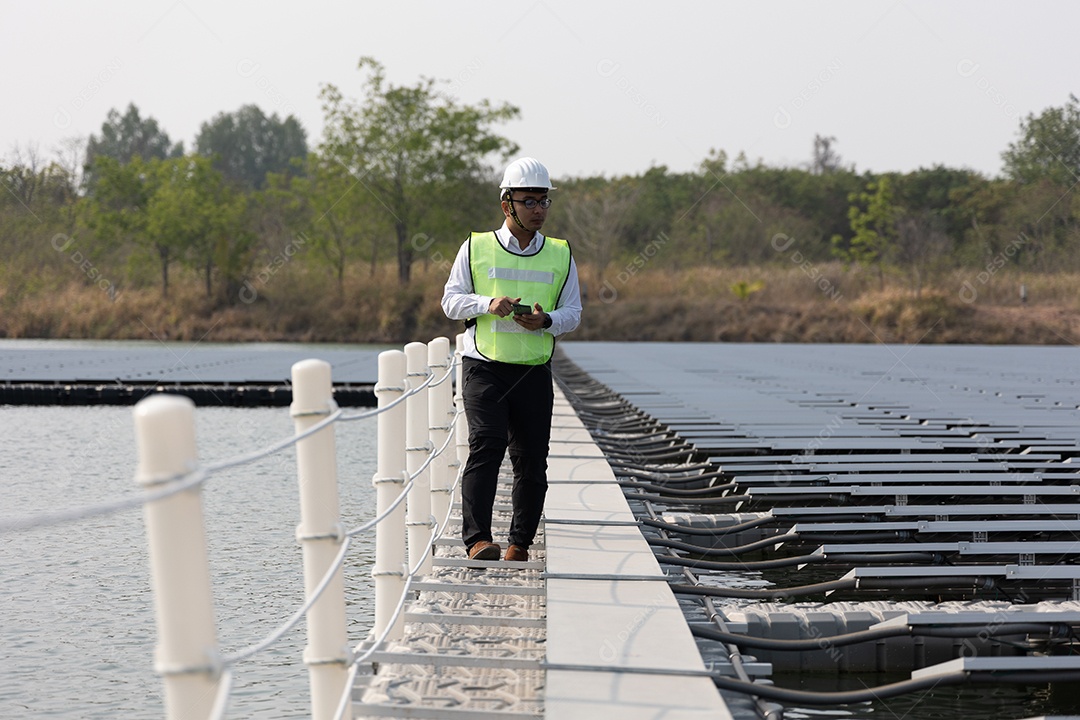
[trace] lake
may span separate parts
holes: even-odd
[[[155,718],[163,716],[163,684],[152,668],[156,634],[142,509],[57,526],[0,535],[0,636],[0,717],[35,716],[65,718]],[[299,508],[294,450],[289,449],[269,458],[210,477],[204,487],[203,498],[220,647],[225,655],[255,643],[290,616],[303,601],[301,552],[295,537]],[[34,514],[96,503],[134,494],[136,458],[131,407],[0,407],[0,430],[7,446],[0,458],[2,516]],[[273,647],[237,666],[229,717],[302,717],[309,714],[308,678],[300,657],[307,638],[302,622]],[[197,446],[201,463],[215,462],[263,447],[294,433],[288,409],[196,408]],[[349,528],[374,515],[375,419],[336,424],[342,519]],[[372,532],[356,539],[345,568],[351,644],[363,640],[371,626],[374,537]]]

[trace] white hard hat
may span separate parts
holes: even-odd
[[[551,183],[547,168],[534,158],[524,157],[514,161],[507,166],[499,190],[533,188],[551,190],[557,189]]]

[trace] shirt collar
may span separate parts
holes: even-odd
[[[529,255],[534,254],[539,251],[542,246],[544,236],[537,231],[534,235],[528,246],[523,250],[518,249],[517,243],[506,222],[496,232],[496,236],[500,243],[509,251],[519,255]]]

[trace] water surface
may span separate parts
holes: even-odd
[[[0,535],[0,717],[38,716],[64,718],[155,718],[163,716],[162,682],[152,669],[156,635],[142,510],[137,509],[69,524]],[[289,449],[272,457],[213,476],[205,484],[203,499],[220,648],[227,655],[258,641],[294,612],[304,599],[301,554],[295,535],[299,512],[294,450]],[[5,517],[46,512],[118,498],[135,493],[135,446],[131,407],[0,407],[0,433],[6,444],[0,459],[0,513]],[[309,714],[307,679],[301,656],[306,640],[303,622],[272,648],[238,666],[229,717],[302,717]],[[270,444],[293,433],[288,409],[197,408],[196,418],[198,454],[201,462],[217,462]],[[375,419],[336,425],[343,523],[351,528],[374,515]],[[371,626],[373,534],[354,541],[346,572],[351,644],[364,638]]]

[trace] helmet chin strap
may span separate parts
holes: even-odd
[[[520,220],[516,212],[515,205],[512,201],[512,190],[507,189],[503,197],[510,207],[510,215],[517,225],[523,230],[527,231],[527,229]]]

